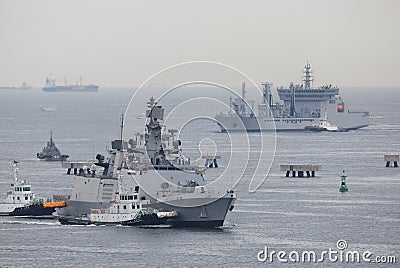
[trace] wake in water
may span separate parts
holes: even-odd
[[[17,224],[36,225],[46,225],[55,226],[62,225],[57,221],[59,220],[51,219],[38,219],[36,220],[32,218],[22,217],[16,217],[14,218],[8,218],[2,219],[0,220],[0,224]]]

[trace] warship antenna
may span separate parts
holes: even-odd
[[[50,131],[50,144],[53,144],[52,135],[52,131]]]

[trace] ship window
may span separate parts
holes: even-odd
[[[124,204],[123,209],[126,210],[126,205],[125,206]]]
[[[137,200],[138,199],[137,195],[134,195],[134,200]]]
[[[139,186],[135,186],[135,192],[138,192],[139,190]]]
[[[23,191],[30,191],[30,187],[23,187]]]
[[[25,200],[28,200],[28,196],[25,196]]]
[[[20,197],[18,195],[17,200],[20,200]]]
[[[139,203],[138,205],[137,203],[137,209],[141,208],[140,207]]]
[[[129,198],[129,200],[133,200],[133,196],[130,195]]]

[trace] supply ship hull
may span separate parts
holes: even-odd
[[[217,120],[222,132],[231,131],[241,131],[245,130],[249,132],[268,131],[302,131],[308,126],[313,124],[318,125],[321,119],[319,118],[263,118],[240,116],[235,116],[227,114],[220,114],[216,115],[216,120]]]

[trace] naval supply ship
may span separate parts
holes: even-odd
[[[41,89],[46,92],[97,92],[98,90],[98,85],[92,84],[86,85],[82,84],[82,78],[80,78],[80,80],[79,84],[70,84],[70,85],[65,81],[64,85],[58,85],[55,79],[47,78],[46,77],[46,82],[44,87]]]
[[[228,211],[232,211],[237,194],[230,188],[218,189],[205,185],[206,166],[200,166],[181,154],[181,141],[165,141],[173,137],[159,121],[163,120],[164,109],[151,99],[148,103],[148,109],[146,113],[147,121],[144,135],[136,135],[136,140],[131,139],[127,142],[122,140],[123,116],[121,122],[121,139],[112,141],[107,162],[102,154],[96,156],[97,161],[94,166],[84,168],[80,175],[75,176],[70,199],[66,201],[67,206],[58,210],[60,217],[89,214],[92,209],[105,209],[110,207],[110,203],[118,193],[118,176],[130,178],[129,185],[124,187],[129,188],[135,198],[142,201],[144,208],[148,207],[163,212],[176,212],[177,216],[167,219],[166,224],[173,226],[188,227],[215,227],[222,226]],[[97,168],[101,167],[101,174],[97,174]]]
[[[339,131],[345,131],[362,128],[368,126],[370,117],[368,112],[361,112],[352,110],[344,101],[339,92],[339,88],[331,85],[327,85],[318,87],[312,87],[313,77],[310,64],[307,63],[304,68],[303,83],[300,85],[291,83],[289,87],[284,87],[276,88],[280,101],[274,103],[273,96],[271,92],[272,84],[267,82],[262,84],[263,88],[263,97],[262,102],[258,106],[258,114],[256,115],[254,109],[250,109],[246,101],[246,93],[245,84],[242,82],[242,97],[230,101],[230,112],[217,114],[215,117],[222,132],[239,130],[254,131],[297,131],[308,129],[328,123]]]

